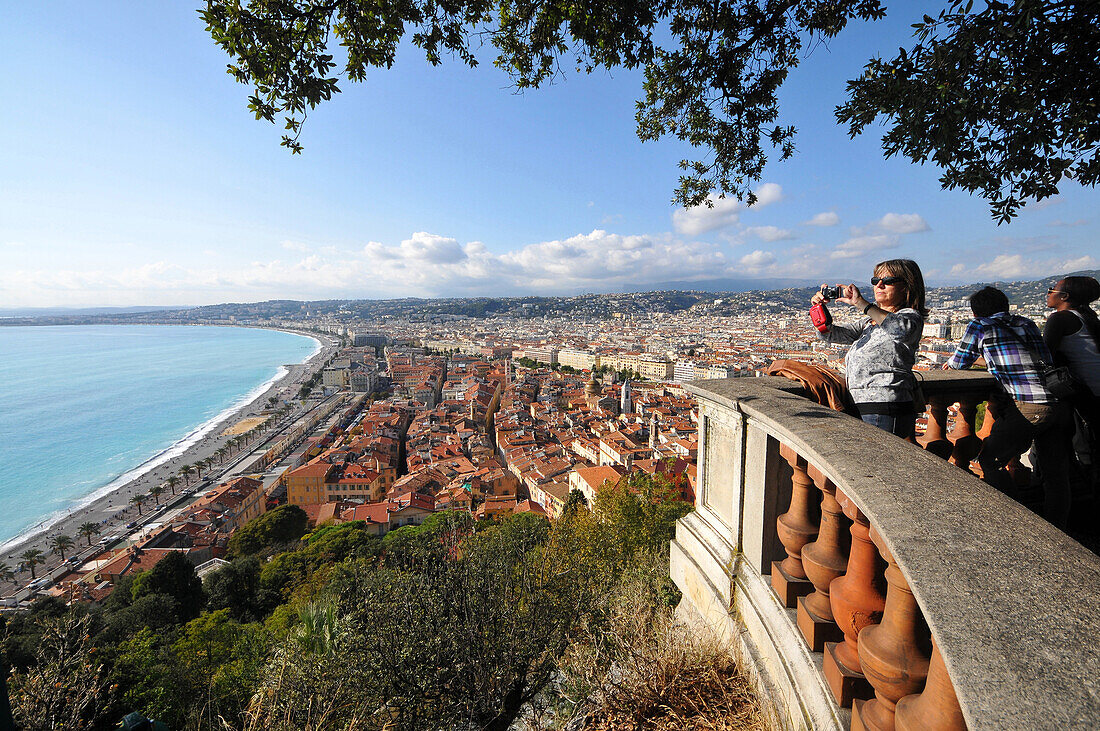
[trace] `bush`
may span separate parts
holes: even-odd
[[[293,505],[283,505],[258,516],[235,532],[229,543],[229,554],[232,558],[252,555],[297,541],[306,533],[308,526],[308,516],[300,507]]]

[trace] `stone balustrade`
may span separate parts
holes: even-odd
[[[777,377],[693,382],[687,386],[699,403],[701,426],[696,511],[680,520],[671,549],[671,575],[683,593],[681,616],[715,632],[738,650],[762,695],[773,703],[784,727],[798,729],[1030,730],[1034,729],[1100,729],[1100,559],[1041,518],[978,479],[975,459],[993,413],[977,431],[973,417],[995,383],[986,373],[938,371],[920,374],[928,404],[928,424],[919,446],[802,398],[798,384]],[[948,412],[958,403],[953,429],[948,429]]]

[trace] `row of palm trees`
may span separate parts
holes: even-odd
[[[46,555],[41,549],[31,548],[20,554],[19,571],[30,570],[32,580],[36,579],[36,566],[46,563]],[[50,551],[59,556],[63,562],[66,557],[66,553],[76,545],[76,541],[71,537],[63,534],[52,537],[49,542]],[[0,561],[0,579],[7,581],[14,581],[16,570],[6,563]],[[94,523],[86,523],[80,527],[82,532],[88,525],[96,534],[100,530],[99,525]]]
[[[288,404],[273,412],[275,417],[229,440],[215,451],[214,455],[183,466],[178,471],[185,484],[190,484],[192,474],[201,479],[202,472],[210,468],[216,461],[218,465],[223,464],[227,456],[232,456],[281,421],[293,409]],[[46,562],[46,553],[36,548],[30,548],[19,555],[20,563],[17,570],[4,562],[0,562],[0,580],[14,582],[17,571],[30,571],[32,580],[36,579],[36,567]],[[136,494],[128,500],[138,509],[138,514],[142,516],[142,506],[151,499],[156,503],[167,488],[174,496],[181,479],[173,474],[161,485],[153,485],[147,494]],[[75,540],[67,535],[56,535],[49,540],[50,551],[65,561],[66,553],[77,545]],[[86,539],[87,547],[91,546],[93,538],[103,532],[100,524],[89,521],[81,524],[76,531],[80,537]]]
[[[279,424],[293,408],[286,404],[274,412],[274,418],[230,439],[210,456],[179,468],[179,476],[173,475],[164,481],[164,485],[155,485],[149,489],[149,495],[139,494],[129,498],[141,517],[143,505],[151,500],[158,502],[166,489],[171,490],[174,497],[182,476],[185,485],[190,485],[191,475],[201,478],[204,471],[216,463],[223,464],[226,458],[239,452],[259,436]],[[19,568],[13,568],[6,563],[0,561],[0,580],[13,583],[18,572],[30,571],[32,580],[37,578],[36,567],[46,563],[46,553],[39,549],[28,549],[19,555]],[[78,545],[70,535],[55,535],[50,541],[50,551],[65,560],[65,554]],[[91,541],[104,530],[99,523],[89,521],[80,524],[76,531],[79,536],[87,541],[87,545],[91,547]]]
[[[190,484],[192,474],[201,479],[202,473],[216,463],[220,466],[224,463],[226,458],[234,455],[250,444],[258,437],[278,424],[293,409],[288,404],[273,412],[274,417],[239,435],[233,437],[226,441],[224,445],[215,450],[214,455],[180,467],[178,473],[183,479],[185,486]],[[179,477],[171,476],[166,483],[174,496],[175,488],[179,483]]]

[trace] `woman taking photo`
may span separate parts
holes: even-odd
[[[915,379],[912,370],[926,315],[924,280],[918,265],[911,259],[895,259],[876,264],[872,279],[873,301],[867,301],[855,284],[843,285],[836,301],[848,304],[861,312],[864,317],[852,325],[830,324],[820,337],[831,344],[852,344],[845,358],[847,386],[864,421],[904,438],[913,438],[916,413],[914,403]],[[813,304],[825,302],[827,298],[819,291],[812,299]]]
[[[1047,306],[1055,311],[1047,319],[1043,334],[1044,340],[1058,365],[1066,365],[1083,387],[1073,397],[1073,406],[1082,417],[1091,433],[1090,454],[1094,469],[1098,460],[1097,445],[1100,428],[1100,321],[1089,305],[1100,298],[1100,285],[1095,278],[1084,276],[1068,276],[1047,291]]]

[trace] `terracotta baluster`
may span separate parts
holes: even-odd
[[[1013,491],[1017,494],[1031,485],[1031,470],[1022,464],[1018,458],[1013,458],[1005,468],[1011,480],[1011,485],[1001,485],[1002,490]],[[982,427],[977,434],[983,441],[989,437],[994,422],[1000,417],[998,399],[992,398],[988,401]],[[984,472],[979,465],[977,475],[985,479]]]
[[[808,474],[822,494],[820,528],[817,540],[804,546],[801,553],[804,571],[815,588],[813,594],[798,599],[797,623],[813,652],[822,652],[826,641],[839,641],[844,637],[833,617],[829,593],[829,584],[844,573],[847,566],[850,535],[843,511],[836,499],[836,486],[811,464]]]
[[[895,704],[903,697],[918,692],[924,685],[928,672],[931,644],[930,633],[912,592],[893,556],[876,530],[872,528],[870,532],[871,539],[888,565],[885,571],[888,589],[885,609],[880,624],[866,628],[860,633],[858,650],[864,675],[875,689],[875,698],[865,703],[855,702],[852,720],[852,731],[894,731]]]
[[[869,522],[852,501],[837,489],[837,499],[847,517],[853,521],[851,527],[851,546],[846,573],[829,584],[832,613],[845,638],[840,643],[826,643],[823,666],[826,680],[838,703],[843,707],[850,706],[855,698],[870,699],[874,691],[863,675],[858,652],[858,636],[861,630],[880,621],[885,605],[885,581],[883,573],[885,565],[869,537]]]
[[[941,654],[934,643],[924,690],[919,694],[905,696],[897,702],[895,717],[895,730],[900,731],[965,731],[967,726],[959,703]]]
[[[918,441],[926,450],[943,458],[947,458],[951,454],[952,446],[946,436],[947,414],[949,403],[944,396],[933,395],[928,397],[927,416],[927,426],[924,434]]]
[[[954,444],[954,448],[949,461],[965,470],[970,471],[972,462],[980,450],[981,446],[981,440],[974,432],[974,425],[978,401],[978,397],[974,394],[960,398],[959,403],[958,417],[955,422],[955,427],[949,437]]]
[[[789,510],[777,518],[777,530],[778,536],[787,553],[787,558],[780,562],[773,562],[771,577],[773,588],[783,605],[789,608],[795,607],[797,598],[813,591],[814,587],[807,577],[801,558],[801,551],[805,545],[816,538],[818,533],[818,493],[807,473],[807,461],[786,445],[781,445],[781,455],[792,467],[792,491]]]

